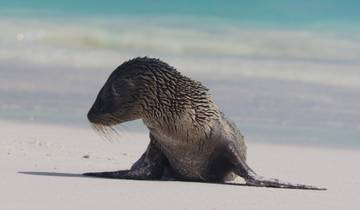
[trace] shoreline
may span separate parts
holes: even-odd
[[[273,137],[267,140],[262,136],[259,137],[255,135],[255,130],[251,130],[252,138],[250,138],[244,132],[245,138],[245,143],[248,144],[248,143],[257,145],[261,145],[293,147],[320,149],[334,150],[355,151],[359,151],[360,147],[357,145],[345,144],[347,145],[329,144],[324,144],[323,142],[317,143],[310,143],[308,142],[304,143],[300,143],[300,141],[287,142],[281,141],[273,141]],[[66,123],[63,121],[55,121],[37,120],[37,121],[18,119],[12,119],[0,119],[0,125],[3,124],[21,125],[25,126],[26,125],[47,126],[71,129],[73,130],[78,129],[81,131],[86,131],[93,132],[91,128],[90,124],[83,123],[79,123],[80,121],[70,123]],[[140,122],[128,122],[123,125],[117,126],[119,132],[121,133],[141,135],[145,136],[147,139],[148,130],[145,125]],[[271,127],[271,129],[279,130],[277,127]],[[260,128],[267,125],[263,124],[265,125],[260,125]],[[242,125],[241,127],[247,127]],[[83,120],[85,123],[86,119]],[[253,124],[250,123],[248,126]],[[240,128],[241,132],[243,130]]]

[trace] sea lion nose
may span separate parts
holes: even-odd
[[[98,112],[93,106],[89,111],[87,115],[88,120],[92,123],[96,123],[96,119],[97,113]]]
[[[88,120],[91,122],[93,122],[94,116],[91,111],[92,110],[90,110],[87,115]]]
[[[96,116],[99,116],[102,112],[102,101],[98,98],[100,97],[97,97],[94,103],[91,107],[87,115],[88,120],[93,123],[96,123],[96,119],[99,118]]]

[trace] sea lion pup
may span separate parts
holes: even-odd
[[[282,182],[277,179],[265,178],[256,174],[246,163],[246,149],[244,138],[234,123],[227,119],[214,102],[206,87],[200,83],[182,75],[172,67],[157,59],[144,57],[130,60],[119,66],[110,76],[100,91],[88,114],[89,121],[95,125],[106,127],[132,120],[141,119],[150,131],[150,142],[145,152],[138,161],[134,163],[130,170],[125,170],[106,172],[84,173],[85,176],[112,178],[121,179],[150,180],[162,179],[163,176],[172,177],[177,180],[209,182],[225,182],[235,174],[245,179],[246,185],[266,187],[323,190],[325,189],[312,186]]]

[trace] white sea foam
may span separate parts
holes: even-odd
[[[341,86],[360,87],[360,74],[359,70],[360,62],[360,36],[347,36],[334,33],[304,30],[259,28],[243,27],[239,25],[215,26],[157,24],[149,22],[145,23],[138,20],[122,19],[115,21],[111,20],[93,21],[80,20],[73,22],[57,21],[22,20],[5,18],[0,21],[0,28],[7,28],[0,33],[0,59],[15,59],[38,64],[61,65],[79,67],[109,68],[122,62],[121,58],[132,55],[164,55],[186,71],[203,72],[213,72],[226,77],[234,75],[289,80]]]

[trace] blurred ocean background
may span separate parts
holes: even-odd
[[[72,126],[88,126],[86,115],[98,92],[111,72],[124,61],[137,56],[146,56],[160,58],[176,68],[185,75],[200,81],[210,88],[212,94],[222,111],[238,125],[248,142],[283,143],[327,147],[360,148],[360,1],[350,0],[321,0],[307,1],[275,0],[181,1],[148,0],[118,1],[112,0],[42,1],[38,0],[18,1],[0,1],[0,119],[33,123],[57,123]],[[145,132],[145,127],[139,121],[125,124],[124,130]]]

